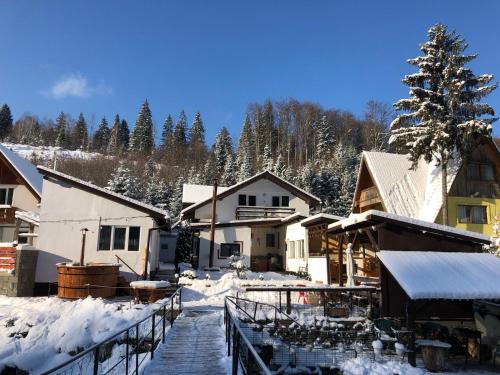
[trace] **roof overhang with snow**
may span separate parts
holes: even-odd
[[[346,219],[333,223],[328,226],[328,232],[332,234],[339,234],[349,231],[385,223],[420,231],[428,233],[432,233],[444,236],[456,238],[476,243],[485,244],[490,244],[491,240],[488,236],[483,234],[434,223],[376,210],[370,210],[359,214],[352,214]]]
[[[429,252],[411,251],[395,251],[381,250],[377,255],[382,263],[409,297],[414,300],[425,299],[472,300],[484,299],[489,300],[500,299],[500,259],[492,254],[480,253]]]
[[[183,184],[182,197],[182,203],[189,204],[194,204],[198,202],[203,201],[212,197],[213,191],[213,186],[209,185],[189,184]],[[228,189],[228,187],[218,186],[218,192],[222,193]]]
[[[169,212],[148,204],[139,201],[122,195],[96,185],[48,168],[42,166],[38,166],[37,169],[45,178],[58,180],[79,188],[89,193],[97,195],[147,214],[154,218],[159,220],[162,222],[166,222],[169,220],[170,216]]]
[[[319,213],[314,215],[313,215],[301,221],[301,225],[305,227],[307,227],[320,224],[329,224],[337,222],[346,218],[335,215],[323,213]]]
[[[217,197],[218,200],[222,199],[255,182],[261,179],[266,179],[287,190],[310,204],[318,204],[322,201],[317,197],[303,190],[283,179],[268,171],[264,171],[251,177],[248,179],[229,187],[222,192],[218,192]],[[212,198],[208,198],[204,200],[194,204],[182,210],[182,215],[185,216],[194,212],[199,208],[210,203]]]

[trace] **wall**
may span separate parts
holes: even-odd
[[[286,271],[297,272],[300,267],[304,267],[307,263],[307,260],[309,251],[308,247],[307,230],[305,227],[301,226],[300,222],[299,222],[286,226],[285,242],[292,241],[304,240],[304,258],[289,258],[290,252],[286,252]]]
[[[222,227],[216,228],[215,233],[213,265],[213,267],[228,267],[229,263],[229,259],[220,257],[220,243],[232,243],[237,242],[241,243],[242,254],[245,256],[244,262],[249,268],[250,264],[250,260],[252,243],[251,235],[252,237],[251,228],[244,226],[236,227]],[[209,266],[210,242],[210,229],[200,230],[200,245],[199,268],[202,269]]]
[[[326,257],[310,257],[308,260],[308,271],[310,275],[313,282],[320,282],[324,284],[328,284],[327,275],[327,266]]]
[[[38,200],[33,195],[27,188],[26,186],[22,185],[16,185],[14,190],[12,206],[20,209],[26,211],[38,212],[39,210],[38,204],[39,204]]]
[[[500,214],[500,199],[488,198],[474,198],[466,197],[450,196],[448,199],[448,224],[460,229],[468,230],[485,234],[489,236],[493,236],[493,225],[495,222],[495,216]],[[458,205],[479,205],[487,207],[487,224],[468,224],[458,223]],[[442,217],[439,214],[437,222]]]
[[[38,246],[40,252],[37,266],[36,277],[36,282],[53,282],[57,281],[56,263],[63,262],[79,262],[82,237],[81,228],[87,228],[85,252],[85,262],[102,262],[117,263],[115,255],[119,255],[122,259],[138,273],[142,274],[147,240],[148,229],[156,226],[154,220],[144,213],[100,196],[95,195],[65,183],[50,179],[44,179],[43,188],[43,198],[40,212],[41,220],[39,231]],[[100,225],[141,226],[140,236],[139,251],[97,251],[98,238]],[[122,265],[121,270],[127,278],[132,278],[133,274],[128,268]],[[151,248],[155,250],[155,239],[158,235],[157,231],[153,231]],[[156,268],[157,257],[153,250],[151,260]]]
[[[238,203],[238,195],[243,194],[256,196],[256,205],[261,206],[272,207],[272,196],[280,196],[285,195],[290,196],[289,207],[295,208],[295,212],[299,212],[309,214],[309,205],[301,199],[295,196],[287,190],[266,179],[261,179],[249,185],[244,187],[230,195],[222,199],[217,201],[217,214],[216,221],[220,222],[224,222],[236,219],[235,214]],[[195,219],[207,220],[211,219],[211,201],[195,211]]]
[[[35,272],[37,261],[38,251],[32,247],[27,245],[18,245],[16,252],[16,262],[14,272],[0,272],[0,294],[4,294],[8,296],[21,297],[33,296],[35,277]]]

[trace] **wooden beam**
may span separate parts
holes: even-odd
[[[364,233],[366,234],[369,239],[371,244],[373,247],[375,251],[379,251],[379,248],[377,243],[371,231],[372,230],[367,229],[363,229]]]
[[[339,266],[338,271],[338,278],[339,286],[343,286],[343,248],[342,250],[344,237],[343,235],[339,235],[338,246],[338,262]]]
[[[328,234],[325,227],[324,232],[324,233],[326,244],[326,257],[327,279],[327,283],[329,284],[331,283],[330,266],[329,246]]]

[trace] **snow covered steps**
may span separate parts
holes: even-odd
[[[165,344],[158,349],[153,360],[145,370],[146,374],[184,375],[209,374],[214,375],[226,373],[224,361],[226,357],[223,316],[222,310],[211,310],[206,308],[202,310],[187,309],[177,318],[172,328],[168,333]]]

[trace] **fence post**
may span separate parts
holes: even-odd
[[[172,295],[171,301],[170,316],[170,325],[172,328],[174,320],[173,314],[174,308],[174,300]]]
[[[99,362],[99,346],[97,346],[94,351],[94,359],[93,374],[96,375],[98,374]]]
[[[326,316],[327,310],[327,294],[325,290],[323,293],[323,310],[324,316]]]
[[[279,292],[279,308],[281,314],[282,311],[282,298],[281,289]]]
[[[291,313],[291,292],[292,291],[288,290],[286,292],[286,313],[289,314]]]
[[[135,359],[135,374],[139,375],[139,324],[137,324],[136,327],[136,346],[135,350],[136,354]]]
[[[151,359],[153,359],[154,355],[154,350],[155,332],[155,314],[153,314],[152,317],[152,329],[151,336],[152,334],[151,341]]]
[[[239,353],[239,333],[236,328],[236,324],[234,325],[233,334],[233,348],[232,369],[232,375],[237,375],[238,373],[238,367],[239,357],[238,359]]]
[[[165,343],[165,338],[166,314],[166,305],[164,305],[163,308],[163,313],[162,330],[162,343]]]
[[[128,375],[129,363],[129,329],[127,329],[126,334],[126,353],[125,370],[125,374]]]

